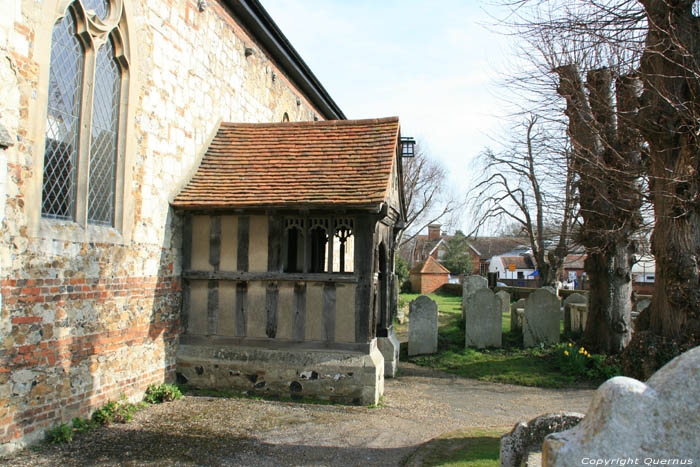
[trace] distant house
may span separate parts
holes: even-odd
[[[430,224],[428,228],[428,234],[418,235],[411,241],[401,247],[400,255],[408,264],[409,268],[413,268],[416,264],[425,262],[428,257],[432,257],[440,263],[447,251],[447,244],[452,237],[442,232],[440,224]],[[515,251],[527,251],[527,239],[516,237],[478,237],[469,240],[469,247],[472,258],[473,269],[472,274],[486,275],[489,269],[489,262],[492,257]]]
[[[562,272],[559,279],[564,282],[573,282],[579,280],[584,273],[584,262],[586,258],[585,253],[581,253],[577,254],[570,254],[566,256],[563,263]]]
[[[530,279],[534,275],[536,268],[530,256],[522,255],[504,255],[500,256],[495,256],[490,260],[488,272],[493,273],[497,273],[499,279]]]
[[[409,274],[412,290],[415,293],[427,294],[439,289],[443,284],[448,283],[449,279],[450,271],[439,263],[433,257],[429,256],[426,261],[417,264],[410,270]]]

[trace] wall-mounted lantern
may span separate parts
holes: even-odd
[[[410,137],[400,137],[401,149],[401,157],[415,157],[415,146],[416,142],[414,138]]]

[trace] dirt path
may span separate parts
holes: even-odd
[[[379,408],[314,405],[226,398],[186,397],[176,402],[151,407],[139,413],[131,423],[102,428],[80,437],[69,445],[44,447],[27,451],[9,461],[9,466],[42,465],[155,465],[332,466],[387,466],[398,465],[419,446],[442,433],[470,427],[511,427],[520,420],[528,420],[546,412],[569,411],[585,412],[592,396],[592,390],[552,390],[488,383],[465,379],[408,364],[401,363],[401,377],[386,381],[384,406]]]

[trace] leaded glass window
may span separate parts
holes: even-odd
[[[112,225],[114,217],[115,184],[117,149],[118,142],[117,137],[119,118],[119,104],[121,81],[121,73],[114,55],[114,47],[110,39],[98,51],[95,70],[90,157],[88,205],[88,222],[107,225]]]
[[[76,178],[79,141],[79,131],[84,59],[84,50],[76,34],[76,24],[73,16],[70,12],[55,24],[52,35],[48,98],[44,163],[44,175],[42,187],[42,214],[47,217],[69,219],[74,217],[76,193]]]
[[[94,11],[99,18],[103,20],[109,15],[110,11],[110,7],[109,0],[83,0],[82,2],[86,10],[90,10]]]
[[[122,208],[123,179],[117,179],[119,173],[123,174],[124,159],[120,152],[124,145],[124,135],[120,133],[126,128],[122,119],[126,113],[123,107],[128,59],[125,53],[128,48],[122,0],[74,0],[54,27],[52,38],[42,189],[42,217],[74,221],[84,226],[88,223],[116,227]]]

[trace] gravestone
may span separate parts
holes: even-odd
[[[587,304],[587,297],[581,294],[577,293],[573,293],[568,296],[564,302],[564,332],[571,332],[573,319],[572,312],[570,305],[573,304]]]
[[[422,354],[429,354],[437,352],[438,307],[436,303],[425,295],[421,295],[410,303],[409,308],[409,331],[408,354],[410,356]]]
[[[465,313],[467,305],[467,301],[468,297],[480,289],[488,287],[488,281],[485,277],[478,275],[472,275],[464,277],[462,287],[463,285],[462,294],[462,319],[465,319]]]
[[[508,292],[504,291],[500,291],[495,294],[498,299],[499,297],[499,299],[501,303],[501,312],[504,313],[509,313],[510,309],[510,295]]]
[[[523,322],[525,309],[526,299],[519,299],[518,301],[511,305],[511,315],[510,330],[513,331],[521,330]]]
[[[475,347],[479,348],[492,347],[500,347],[502,344],[502,315],[501,302],[497,296],[488,288],[483,288],[470,295],[467,302],[465,321],[465,347]]]
[[[581,465],[596,459],[638,459],[637,465],[698,465],[700,461],[700,443],[698,439],[700,431],[700,398],[697,391],[700,386],[700,347],[695,347],[674,359],[659,370],[645,383],[626,377],[615,377],[602,384],[594,395],[589,409],[584,419],[573,429],[547,436],[544,441],[542,455],[543,466],[558,467]]]
[[[530,294],[526,302],[525,311],[525,317],[523,325],[523,342],[525,347],[530,347],[535,346],[541,343],[547,345],[559,343],[560,339],[560,323],[561,313],[559,300],[556,295],[545,289],[539,289]]]

